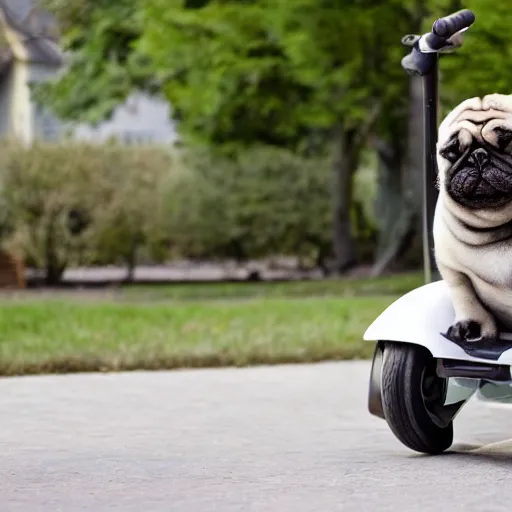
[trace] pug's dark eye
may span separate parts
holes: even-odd
[[[440,155],[444,158],[453,163],[457,161],[460,157],[460,151],[458,138],[450,142],[443,148],[440,151]]]
[[[497,145],[499,149],[504,150],[512,141],[512,131],[504,127],[497,127],[493,130],[497,137]]]

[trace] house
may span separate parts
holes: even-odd
[[[31,97],[30,84],[50,79],[62,71],[65,64],[64,55],[58,43],[58,27],[52,15],[37,6],[37,0],[0,0],[0,137],[15,137],[29,144],[35,140],[57,140],[65,135],[77,139],[101,142],[110,139],[117,139],[127,144],[142,143],[174,143],[177,139],[176,127],[171,115],[170,105],[166,101],[135,91],[124,104],[117,108],[111,119],[98,125],[76,124],[63,123],[43,108],[35,104]]]

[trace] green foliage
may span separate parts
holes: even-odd
[[[44,268],[50,280],[56,280],[65,268],[71,254],[78,251],[82,240],[86,239],[88,234],[86,229],[79,238],[73,236],[68,226],[68,214],[73,210],[91,209],[91,198],[82,193],[89,188],[90,178],[86,168],[79,163],[85,160],[76,155],[72,161],[67,154],[56,146],[44,147],[37,145],[27,150],[17,143],[3,144],[1,162],[2,198],[9,220],[9,228],[8,247],[23,256],[37,267]]]
[[[60,80],[39,90],[37,96],[64,117],[75,119],[97,120],[109,115],[115,105],[124,99],[132,87],[161,89],[171,102],[180,121],[181,134],[201,142],[233,145],[258,143],[297,147],[302,141],[309,150],[315,140],[325,139],[341,117],[347,127],[364,121],[376,98],[381,102],[388,92],[402,91],[406,79],[393,64],[400,50],[395,30],[402,24],[405,30],[409,20],[407,12],[401,14],[399,2],[384,5],[368,0],[342,0],[320,3],[313,0],[300,0],[299,4],[264,0],[242,2],[223,0],[192,2],[180,0],[151,0],[141,3],[124,0],[113,5],[99,0],[75,0],[69,3],[58,0],[47,0],[47,5],[55,11],[64,28],[64,47],[72,52],[71,68]]]
[[[116,106],[123,102],[134,89],[139,89],[152,91],[159,90],[159,85],[154,79],[148,59],[140,55],[134,48],[134,43],[140,35],[141,29],[140,18],[135,0],[117,0],[113,2],[106,0],[44,0],[44,5],[56,15],[62,30],[62,39],[60,43],[67,54],[66,71],[55,80],[33,87],[36,100],[49,106],[57,115],[65,119],[71,119],[95,123],[102,121],[111,115]]]
[[[184,165],[188,170],[175,190],[175,196],[169,207],[169,219],[173,219],[172,238],[176,253],[191,257],[206,258],[233,258],[241,260],[279,255],[299,256],[306,263],[320,263],[328,256],[332,237],[331,198],[330,185],[332,177],[330,160],[325,157],[305,157],[290,151],[273,147],[263,146],[240,151],[228,159],[206,151],[184,154]],[[356,236],[361,243],[370,241],[375,232],[367,223],[364,213],[354,208],[354,225]]]
[[[406,50],[399,44],[403,34],[429,31],[433,20],[463,7],[474,9],[478,21],[468,33],[464,48],[456,54],[441,58],[441,97],[445,111],[466,97],[496,92],[509,92],[512,75],[505,63],[511,50],[508,31],[512,18],[507,5],[489,0],[468,0],[462,5],[459,0],[295,0],[118,0],[44,0],[57,15],[63,30],[63,47],[71,53],[68,72],[54,82],[37,88],[37,97],[65,119],[101,121],[135,88],[160,93],[170,100],[184,142],[229,150],[233,162],[198,164],[196,185],[182,183],[184,195],[196,208],[174,207],[190,230],[176,228],[175,251],[181,250],[180,240],[188,240],[193,254],[237,254],[241,257],[280,241],[281,249],[293,250],[284,233],[298,233],[297,220],[285,220],[286,230],[278,232],[275,219],[241,211],[240,205],[251,205],[256,200],[242,187],[263,187],[259,193],[271,195],[281,202],[282,197],[243,170],[248,166],[239,154],[249,147],[247,161],[255,160],[258,146],[275,146],[319,159],[336,142],[334,133],[350,142],[350,155],[342,155],[340,161],[350,161],[352,168],[343,172],[350,177],[359,166],[365,150],[388,145],[398,155],[389,171],[403,186],[396,195],[406,194],[412,180],[401,174],[408,143],[409,81],[399,63]],[[322,214],[312,251],[302,244],[298,252],[315,253],[330,238],[327,215]],[[373,226],[359,225],[359,201],[354,201],[352,213],[360,241],[372,238]],[[248,235],[247,218],[271,224],[273,232],[262,230]],[[312,197],[324,185],[322,203],[327,210],[331,198],[327,199],[328,178],[322,184],[310,184]],[[267,177],[270,155],[264,154],[258,173]],[[206,227],[207,213],[213,211],[222,222]],[[290,167],[282,153],[272,165]],[[308,224],[304,221],[304,240],[312,237]],[[193,228],[201,235],[192,242]],[[239,174],[244,177],[240,184],[233,177]],[[296,165],[310,167],[307,159]],[[286,200],[275,210],[279,216]],[[225,210],[218,206],[223,200],[227,202]],[[240,204],[232,197],[241,193]]]
[[[465,37],[463,48],[456,53],[442,58],[441,63],[442,80],[441,85],[441,92],[445,110],[449,110],[461,101],[467,98],[494,93],[510,94],[512,87],[512,71],[508,63],[512,57],[512,41],[510,35],[510,27],[512,23],[512,12],[507,2],[499,2],[488,0],[465,0],[463,7],[472,9],[476,16],[476,22],[468,31]],[[438,2],[438,8],[437,13],[441,12],[444,2]]]
[[[141,256],[152,262],[162,262],[172,258],[226,258],[244,260],[286,255],[299,257],[304,264],[322,263],[327,256],[331,237],[330,194],[331,166],[327,158],[319,157],[304,157],[289,151],[273,147],[261,147],[239,152],[231,158],[222,157],[208,150],[177,153],[149,146],[128,147],[115,144],[97,145],[81,143],[51,144],[37,143],[29,148],[10,142],[3,144],[0,161],[0,174],[2,214],[0,221],[4,246],[24,258],[28,264],[45,271],[48,282],[57,283],[67,266],[94,264],[126,264],[130,269]],[[371,242],[374,233],[362,212],[354,208],[353,215],[356,234],[360,242]]]
[[[309,125],[302,112],[311,102],[312,89],[296,80],[293,67],[268,21],[268,11],[261,2],[210,1],[199,8],[189,8],[186,2],[152,0],[145,3],[142,11],[144,30],[137,49],[150,58],[159,76],[166,79],[164,91],[179,115],[181,133],[187,138],[201,142],[232,145],[259,143],[283,146],[296,145],[314,127]]]
[[[150,146],[128,147],[115,145],[101,148],[97,155],[102,161],[96,170],[97,182],[97,190],[89,192],[95,194],[95,231],[92,245],[95,249],[96,263],[122,263],[135,264],[138,250],[154,260],[167,257],[166,249],[170,235],[167,216],[167,202],[170,198],[181,169],[176,157],[166,150]]]
[[[173,230],[173,242],[190,256],[203,257],[225,257],[245,259],[287,254],[305,257],[318,257],[318,252],[330,244],[330,198],[329,193],[330,165],[325,159],[317,158],[306,159],[287,151],[269,147],[261,147],[238,153],[230,160],[217,157],[208,152],[196,153],[185,157],[190,170],[188,181],[183,181],[173,206],[175,223]]]
[[[404,51],[398,42],[404,33],[428,30],[434,19],[462,7],[474,9],[478,21],[469,33],[463,51],[442,59],[443,101],[450,106],[466,97],[491,92],[509,92],[510,70],[504,65],[510,52],[508,28],[512,19],[508,5],[490,0],[468,0],[463,5],[457,0],[391,0],[387,2],[368,0],[298,0],[292,3],[284,0],[255,0],[242,2],[231,0],[151,0],[145,1],[121,0],[114,3],[104,0],[45,0],[46,6],[56,13],[63,32],[62,44],[71,54],[68,71],[56,82],[38,88],[37,97],[65,118],[101,121],[135,88],[165,93],[175,108],[183,135],[204,142],[239,144],[259,143],[296,146],[301,141],[327,137],[333,124],[342,119],[345,125],[363,123],[376,101],[382,104],[378,127],[383,134],[404,130],[407,80],[399,64]]]
[[[115,145],[101,146],[82,144],[36,144],[28,149],[14,142],[3,145],[0,163],[1,199],[8,222],[5,243],[9,249],[25,257],[28,263],[45,270],[48,282],[56,283],[68,265],[96,262],[127,262],[132,257],[134,249],[140,246],[157,247],[168,237],[164,205],[171,184],[172,158],[166,151],[153,148],[128,148]]]
[[[400,48],[396,30],[411,28],[410,13],[404,10],[399,2],[376,3],[369,0],[340,0],[320,3],[315,0],[302,0],[292,3],[282,0],[244,2],[212,0],[199,8],[190,9],[184,1],[149,0],[142,9],[144,27],[138,48],[150,58],[160,74],[169,77],[164,91],[180,114],[182,133],[214,143],[271,143],[281,145],[295,144],[299,141],[310,143],[314,136],[329,140],[333,126],[341,121],[347,130],[366,122],[376,103],[387,106],[393,103],[387,98],[401,96],[408,81],[397,65]]]

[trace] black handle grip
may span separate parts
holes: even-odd
[[[443,18],[438,19],[433,25],[432,32],[437,36],[446,39],[448,39],[456,33],[463,29],[471,26],[475,20],[475,15],[470,9],[464,9]]]

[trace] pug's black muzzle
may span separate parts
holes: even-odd
[[[447,172],[446,181],[447,191],[454,201],[467,208],[474,209],[501,207],[512,200],[512,157],[499,152],[495,147],[485,144],[475,144],[466,150]]]

